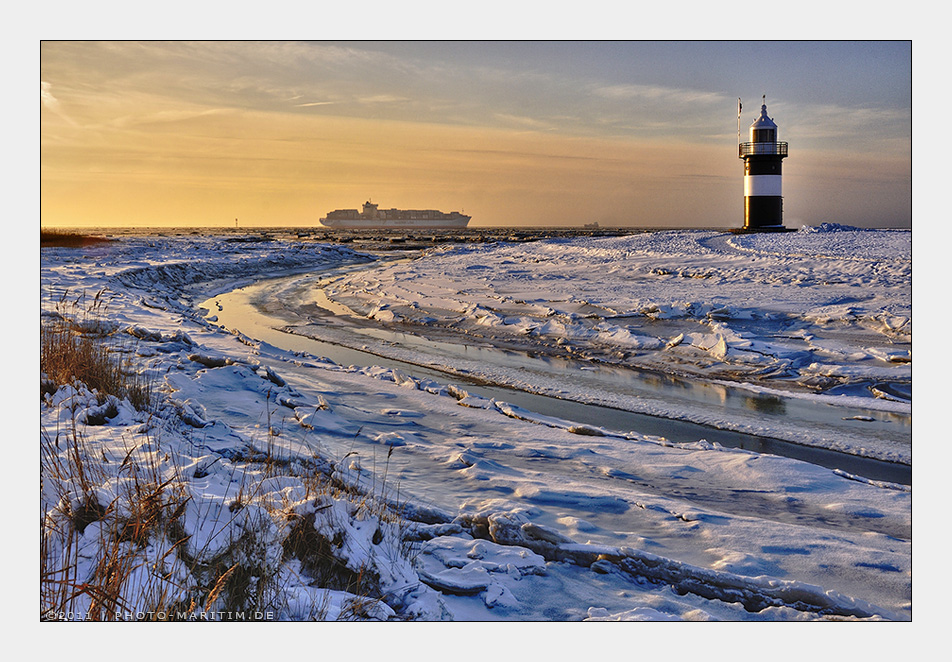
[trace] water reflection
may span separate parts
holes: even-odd
[[[765,413],[773,415],[782,415],[786,413],[786,407],[784,401],[778,397],[758,395],[759,396],[746,396],[744,404],[749,408],[760,413]]]

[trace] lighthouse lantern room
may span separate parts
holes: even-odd
[[[743,159],[745,170],[744,186],[745,196],[745,218],[743,231],[783,231],[788,229],[783,226],[782,217],[783,208],[782,187],[782,160],[788,156],[787,142],[778,142],[778,129],[776,124],[767,114],[765,96],[760,115],[749,128],[749,141],[739,144],[739,158]]]

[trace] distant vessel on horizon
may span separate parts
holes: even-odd
[[[378,209],[378,205],[368,201],[362,205],[362,210],[352,209],[335,210],[328,213],[325,217],[320,219],[320,223],[326,227],[341,229],[461,229],[467,226],[472,217],[456,211],[446,213],[435,210],[403,210],[394,208],[383,210]]]

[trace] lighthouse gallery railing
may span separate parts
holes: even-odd
[[[744,142],[739,145],[739,157],[742,158],[746,156],[758,154],[788,156],[788,143],[784,142]]]

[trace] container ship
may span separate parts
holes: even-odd
[[[447,213],[435,210],[422,210],[378,209],[378,205],[369,201],[363,204],[362,210],[352,209],[335,210],[328,213],[320,222],[325,227],[340,229],[461,229],[467,226],[472,217],[456,211]]]

